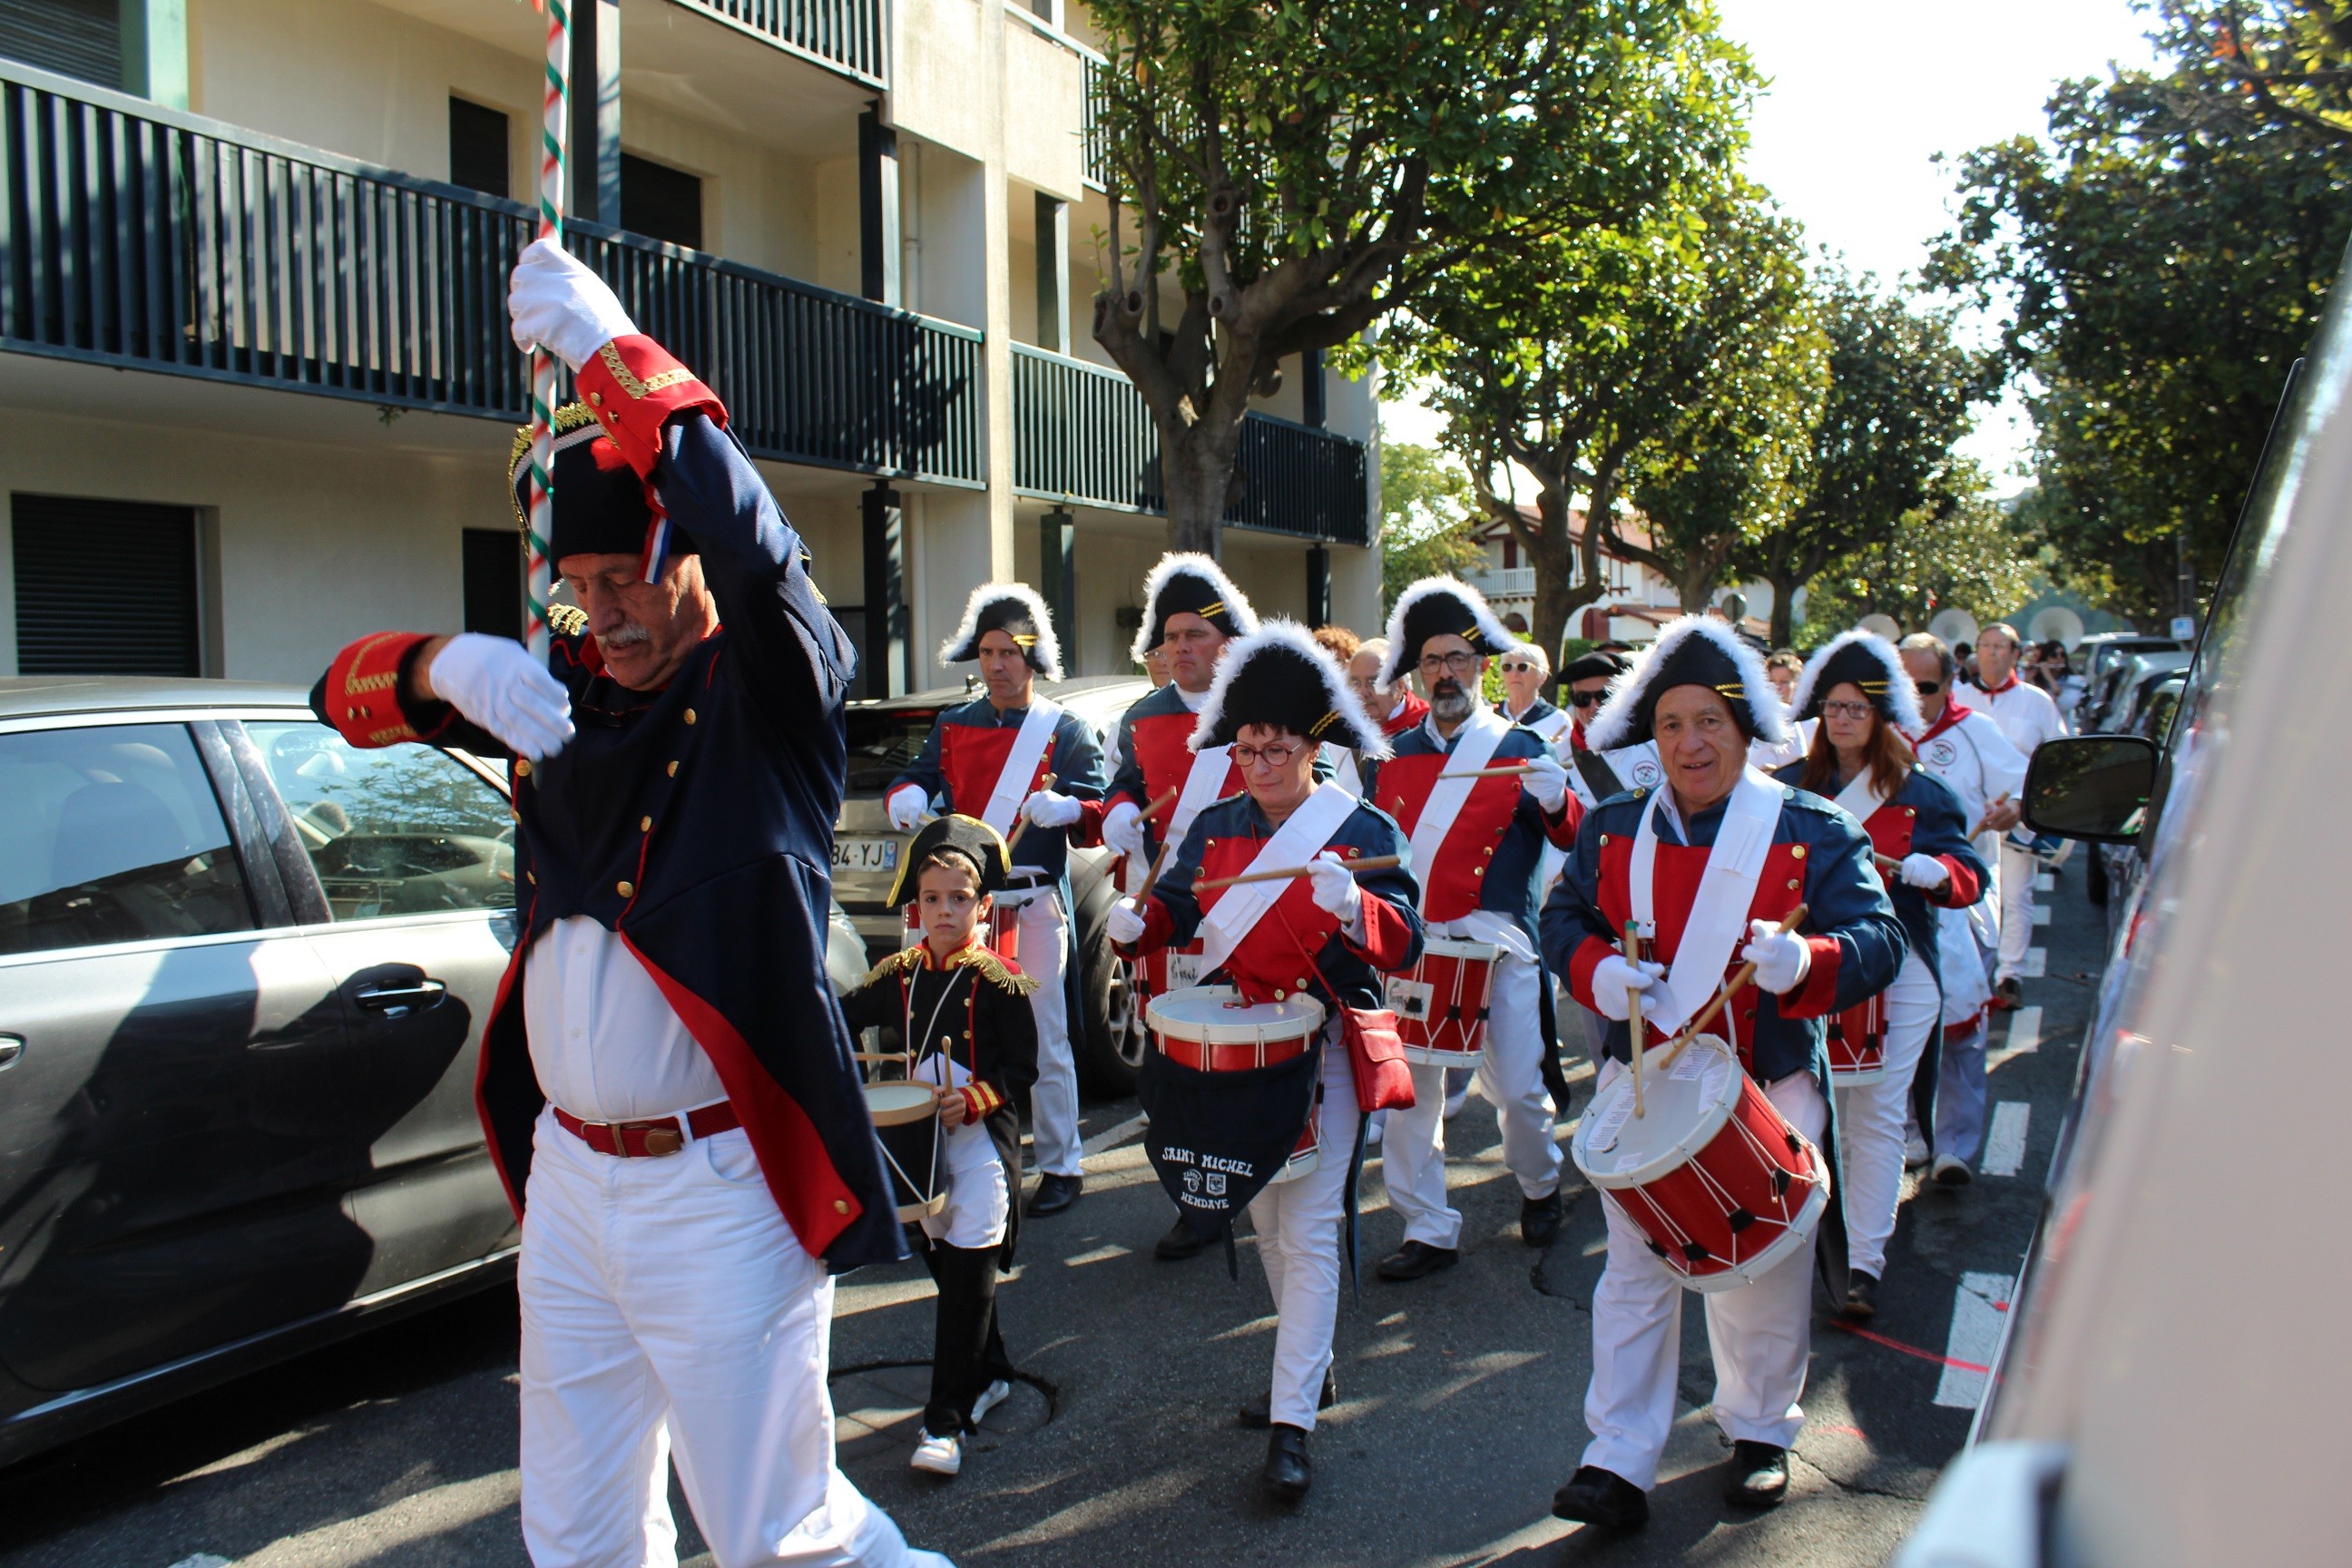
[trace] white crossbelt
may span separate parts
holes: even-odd
[[[981,817],[1001,835],[1009,834],[1037,773],[1038,766],[1050,746],[1063,709],[1049,700],[1034,697]]]
[[[1263,862],[1266,869],[1303,866],[1323,850],[1359,805],[1358,800],[1335,784],[1325,780],[1262,846],[1251,862],[1253,868]],[[1199,973],[1208,974],[1224,963],[1290,885],[1287,879],[1229,886],[1205,917],[1201,926],[1203,946]]]
[[[1735,947],[1747,933],[1748,911],[1776,831],[1784,786],[1750,766],[1732,790],[1664,986],[1662,1003],[1644,1012],[1652,1026],[1670,1034],[1696,1014],[1720,986]],[[1633,918],[1645,932],[1654,931],[1654,862],[1659,846],[1655,825],[1658,811],[1671,808],[1663,787],[1645,805],[1630,859],[1628,904]]]

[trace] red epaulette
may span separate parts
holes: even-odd
[[[398,686],[404,663],[412,650],[433,634],[384,631],[360,639],[343,648],[331,662],[322,689],[328,719],[349,743],[359,748],[379,748],[426,738],[412,726],[399,699]]]
[[[698,407],[723,429],[727,424],[726,409],[717,395],[652,339],[632,333],[606,343],[574,376],[578,394],[640,478],[650,479],[661,448],[660,431],[672,414]]]

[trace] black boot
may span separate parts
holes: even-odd
[[[1266,1458],[1261,1475],[1262,1486],[1274,1500],[1294,1504],[1305,1499],[1311,1486],[1311,1468],[1307,1453],[1307,1434],[1303,1429],[1286,1425],[1275,1425],[1271,1429]]]
[[[1612,1531],[1631,1531],[1646,1523],[1649,1514],[1645,1492],[1615,1474],[1597,1466],[1580,1466],[1570,1481],[1556,1491],[1551,1510],[1553,1516]]]
[[[1458,1248],[1436,1247],[1418,1240],[1409,1240],[1396,1252],[1377,1265],[1376,1275],[1380,1279],[1391,1282],[1403,1282],[1416,1280],[1454,1266],[1458,1260]]]
[[[1083,1192],[1083,1177],[1075,1175],[1060,1175],[1049,1173],[1042,1176],[1025,1208],[1025,1214],[1032,1217],[1046,1217],[1060,1214],[1074,1205]]]
[[[1759,1509],[1775,1507],[1786,1497],[1790,1479],[1787,1449],[1762,1442],[1737,1439],[1725,1500],[1738,1505]]]
[[[1519,1226],[1522,1241],[1528,1247],[1539,1248],[1549,1247],[1557,1237],[1564,1217],[1564,1198],[1556,1191],[1546,1197],[1523,1199]]]
[[[1238,1408],[1236,1415],[1237,1424],[1248,1429],[1265,1429],[1271,1426],[1270,1394],[1260,1394],[1244,1402]],[[1328,1369],[1318,1402],[1318,1411],[1330,1409],[1337,1402],[1335,1378]]]
[[[1181,1213],[1173,1226],[1154,1246],[1154,1256],[1160,1260],[1185,1260],[1196,1256],[1208,1247],[1211,1238],[1195,1231]]]
[[[1849,1271],[1849,1288],[1840,1315],[1850,1321],[1866,1321],[1874,1317],[1877,1310],[1876,1301],[1879,1280],[1866,1271],[1853,1269]]]

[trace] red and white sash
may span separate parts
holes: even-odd
[[[1436,867],[1447,836],[1479,780],[1467,776],[1486,768],[1512,726],[1499,715],[1483,709],[1474,712],[1462,725],[1455,746],[1440,761],[1440,773],[1424,800],[1410,835],[1412,863],[1421,876],[1425,909],[1430,881],[1429,868]]]
[[[1001,835],[1009,835],[1035,779],[1039,766],[1051,747],[1062,709],[1048,699],[1034,696],[981,816]]]
[[[1654,1029],[1671,1034],[1705,1006],[1723,982],[1733,953],[1748,933],[1749,915],[1760,875],[1774,840],[1784,786],[1750,766],[1732,790],[1664,984],[1662,1002],[1645,1013]],[[1655,931],[1654,866],[1659,847],[1654,820],[1667,803],[1664,789],[1645,799],[1629,863],[1629,912],[1644,932]]]
[[[1356,809],[1359,801],[1335,784],[1325,780],[1258,849],[1250,865],[1272,868],[1303,866],[1322,851]],[[1224,889],[1203,918],[1200,929],[1203,947],[1199,972],[1206,975],[1224,963],[1291,884],[1286,879],[1234,885]]]

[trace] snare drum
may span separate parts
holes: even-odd
[[[1198,988],[1202,981],[1201,960],[1204,944],[1198,939],[1180,946],[1164,947],[1139,955],[1146,996],[1164,995],[1181,990]]]
[[[933,1088],[928,1084],[900,1080],[866,1084],[863,1092],[890,1172],[898,1220],[914,1222],[940,1214],[948,1203],[947,1168],[943,1154],[943,1131]]]
[[[1644,1115],[1634,1118],[1632,1075],[1622,1075],[1595,1097],[1580,1123],[1570,1151],[1578,1168],[1644,1234],[1651,1249],[1694,1291],[1730,1289],[1757,1279],[1806,1244],[1827,1205],[1831,1183],[1820,1149],[1790,1127],[1722,1040],[1704,1035],[1688,1045],[1669,1071],[1659,1070],[1667,1048],[1659,1046],[1645,1056]]]
[[[1183,988],[1151,999],[1146,1012],[1154,1048],[1177,1064],[1201,1072],[1244,1071],[1289,1060],[1306,1052],[1321,1028],[1326,1016],[1320,1001],[1297,994],[1274,1003],[1245,1004],[1233,986]],[[1272,1184],[1297,1179],[1315,1169],[1320,1147],[1320,1087],[1314,1106],[1284,1169],[1269,1180]]]
[[[1387,977],[1387,1002],[1397,1014],[1405,1058],[1420,1066],[1474,1067],[1484,1047],[1494,971],[1500,949],[1492,944],[1433,938],[1425,941],[1423,956],[1409,974]]]
[[[1832,1016],[1827,1026],[1827,1052],[1833,1088],[1855,1088],[1878,1082],[1885,1077],[1885,1050],[1887,1026],[1884,992],[1855,1006]]]

